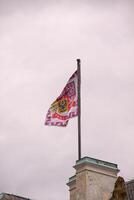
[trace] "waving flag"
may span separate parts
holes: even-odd
[[[77,70],[71,77],[67,83],[61,94],[51,105],[46,116],[45,125],[54,126],[66,126],[68,122],[69,119],[74,117],[78,115],[78,96],[77,91],[78,77]]]

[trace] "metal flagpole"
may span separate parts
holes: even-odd
[[[78,85],[77,89],[78,95],[78,160],[82,159],[81,158],[81,60],[79,59],[77,59],[77,66],[78,80]]]

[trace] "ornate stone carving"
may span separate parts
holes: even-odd
[[[113,197],[109,200],[127,200],[127,195],[126,191],[125,182],[123,178],[119,176],[117,179],[117,181],[115,183],[114,190],[112,196]]]

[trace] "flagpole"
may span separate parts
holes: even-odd
[[[81,158],[81,60],[79,59],[77,59],[77,66],[78,80],[78,85],[77,89],[78,97],[78,160],[82,159]]]

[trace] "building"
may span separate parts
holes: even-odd
[[[70,200],[134,200],[134,180],[129,181],[125,182],[123,178],[119,176],[118,178],[118,174],[119,170],[117,164],[112,163],[105,161],[100,160],[93,158],[87,157],[85,157],[81,159],[76,161],[76,163],[74,167],[76,171],[76,173],[70,179],[69,177],[69,181],[67,184],[69,187],[70,196]],[[31,200],[31,199],[6,193],[1,193],[0,196],[0,200]]]
[[[0,196],[0,200],[31,200],[31,199],[18,196],[11,194],[5,193],[1,193]]]
[[[117,176],[119,171],[117,164],[112,163],[88,157],[85,157],[80,160],[76,161],[76,163],[74,167],[76,171],[75,175],[70,178],[69,177],[69,182],[67,184],[69,187],[70,196],[70,200],[134,200],[134,180],[130,181],[126,183],[125,182],[123,178]]]
[[[133,180],[126,182],[126,188],[128,200],[134,200],[134,178]]]

